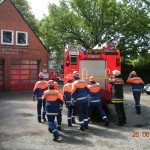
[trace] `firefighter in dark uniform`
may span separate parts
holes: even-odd
[[[63,106],[61,105],[60,104],[59,112],[57,116],[57,128],[60,132],[61,131],[61,127],[62,117],[62,110]],[[54,82],[54,88],[59,91],[61,95],[63,95],[62,90],[59,89],[59,85],[58,82]]]
[[[72,96],[71,94],[72,98],[71,97],[72,105],[75,100],[76,102],[76,106],[75,106],[77,110],[78,120],[79,118],[79,123],[80,125],[79,130],[83,131],[88,128],[88,98],[89,90],[87,86],[87,84],[84,80],[80,79],[79,74],[77,71],[74,71],[73,74],[73,76],[75,80],[72,84]]]
[[[123,92],[123,88],[124,82],[122,78],[121,79],[121,75],[120,71],[116,70],[113,70],[112,72],[114,76],[114,78],[113,79],[109,79],[109,84],[110,82],[113,86],[112,87],[113,91],[112,96],[112,103],[114,103],[115,111],[116,109],[118,120],[118,124],[116,125],[123,126],[125,123],[126,125],[126,117],[124,109],[124,105],[123,101],[124,97]]]
[[[52,139],[55,141],[57,141],[59,138],[59,134],[57,129],[56,126],[55,121],[54,123],[55,118],[59,113],[60,104],[61,105],[63,105],[63,99],[61,94],[58,90],[54,89],[54,82],[53,80],[49,80],[48,83],[49,89],[45,91],[42,97],[42,100],[46,101],[46,114],[48,119],[48,123],[49,125],[48,130],[52,133],[54,138]]]
[[[71,103],[71,91],[73,79],[73,77],[70,73],[67,77],[67,83],[64,85],[63,90],[63,94],[66,106],[68,109],[68,114],[67,112],[68,119],[67,123],[68,121],[68,126],[71,127],[73,122],[74,124],[75,122],[75,116],[74,112],[75,114],[74,108],[75,110],[75,105],[74,107]]]
[[[47,90],[48,86],[47,87],[47,82],[48,81],[44,80],[44,73],[42,72],[39,73],[39,78],[40,80],[36,82],[36,83],[33,90],[33,96],[32,100],[35,101],[35,95],[37,95],[37,108],[38,122],[41,123],[41,116],[42,104],[43,106],[42,118],[45,122],[46,121],[45,114],[45,103],[46,102],[42,101],[42,96],[44,91]]]
[[[102,108],[101,104],[100,89],[100,84],[98,83],[96,83],[95,79],[92,75],[89,79],[90,83],[90,85],[88,85],[89,91],[90,91],[89,96],[89,104],[88,115],[89,113],[88,119],[90,120],[91,113],[93,109],[97,109],[100,117],[101,117],[105,124],[105,126],[108,126],[109,125],[109,121],[105,113]]]
[[[131,83],[132,87],[133,95],[135,102],[135,107],[137,114],[141,114],[141,108],[140,101],[141,93],[143,93],[144,83],[140,77],[138,77],[137,73],[134,71],[132,71],[129,75],[129,76],[126,82],[129,83]]]

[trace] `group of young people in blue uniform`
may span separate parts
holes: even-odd
[[[53,135],[53,140],[56,141],[59,139],[59,134],[58,130],[61,131],[62,111],[63,104],[64,102],[68,110],[67,116],[68,118],[67,123],[70,128],[74,122],[75,124],[75,115],[78,116],[78,123],[79,125],[78,130],[84,131],[88,129],[88,125],[91,115],[92,109],[97,109],[100,116],[104,122],[105,126],[109,126],[109,121],[101,105],[100,88],[100,84],[96,82],[95,78],[92,75],[89,79],[90,84],[88,86],[85,81],[80,78],[78,71],[74,71],[73,74],[69,74],[67,77],[67,83],[63,87],[62,92],[58,87],[58,83],[51,80],[48,81],[44,80],[44,73],[40,72],[39,76],[40,80],[36,82],[35,86],[33,90],[33,99],[35,102],[35,96],[37,96],[37,106],[38,122],[40,123],[42,118],[46,122],[46,115],[48,120],[48,129]],[[113,94],[112,101],[114,104],[118,119],[118,125],[123,126],[126,122],[126,117],[123,104],[123,87],[124,81],[122,80],[120,71],[114,69],[113,73],[115,78],[109,80],[110,84],[112,84],[113,90]],[[127,81],[132,84],[140,84],[140,86],[132,86],[134,94],[133,93],[135,100],[137,113],[140,114],[141,107],[140,107],[140,98],[136,94],[141,91],[143,86],[143,82],[141,78],[137,77],[136,72],[133,72],[129,77]],[[57,118],[57,125],[56,127],[55,118]],[[43,113],[40,112],[43,105]],[[135,78],[135,80],[132,79]]]

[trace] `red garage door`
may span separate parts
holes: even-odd
[[[28,90],[33,89],[35,83],[38,79],[38,73],[39,68],[38,61],[36,60],[14,60],[12,61],[11,62],[11,90]]]
[[[4,90],[3,89],[4,81],[3,82],[4,78],[4,65],[3,60],[0,60],[0,91]]]

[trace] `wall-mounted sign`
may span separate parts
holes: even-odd
[[[28,49],[23,48],[25,49],[22,48],[8,48],[0,47],[0,55],[16,55],[24,53],[24,54],[28,54],[30,50]]]

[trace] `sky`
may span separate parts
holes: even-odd
[[[42,19],[44,14],[47,15],[48,13],[48,7],[49,3],[55,3],[57,6],[59,4],[59,0],[27,0],[32,10],[32,13],[35,15],[36,19],[40,20],[41,19]]]

